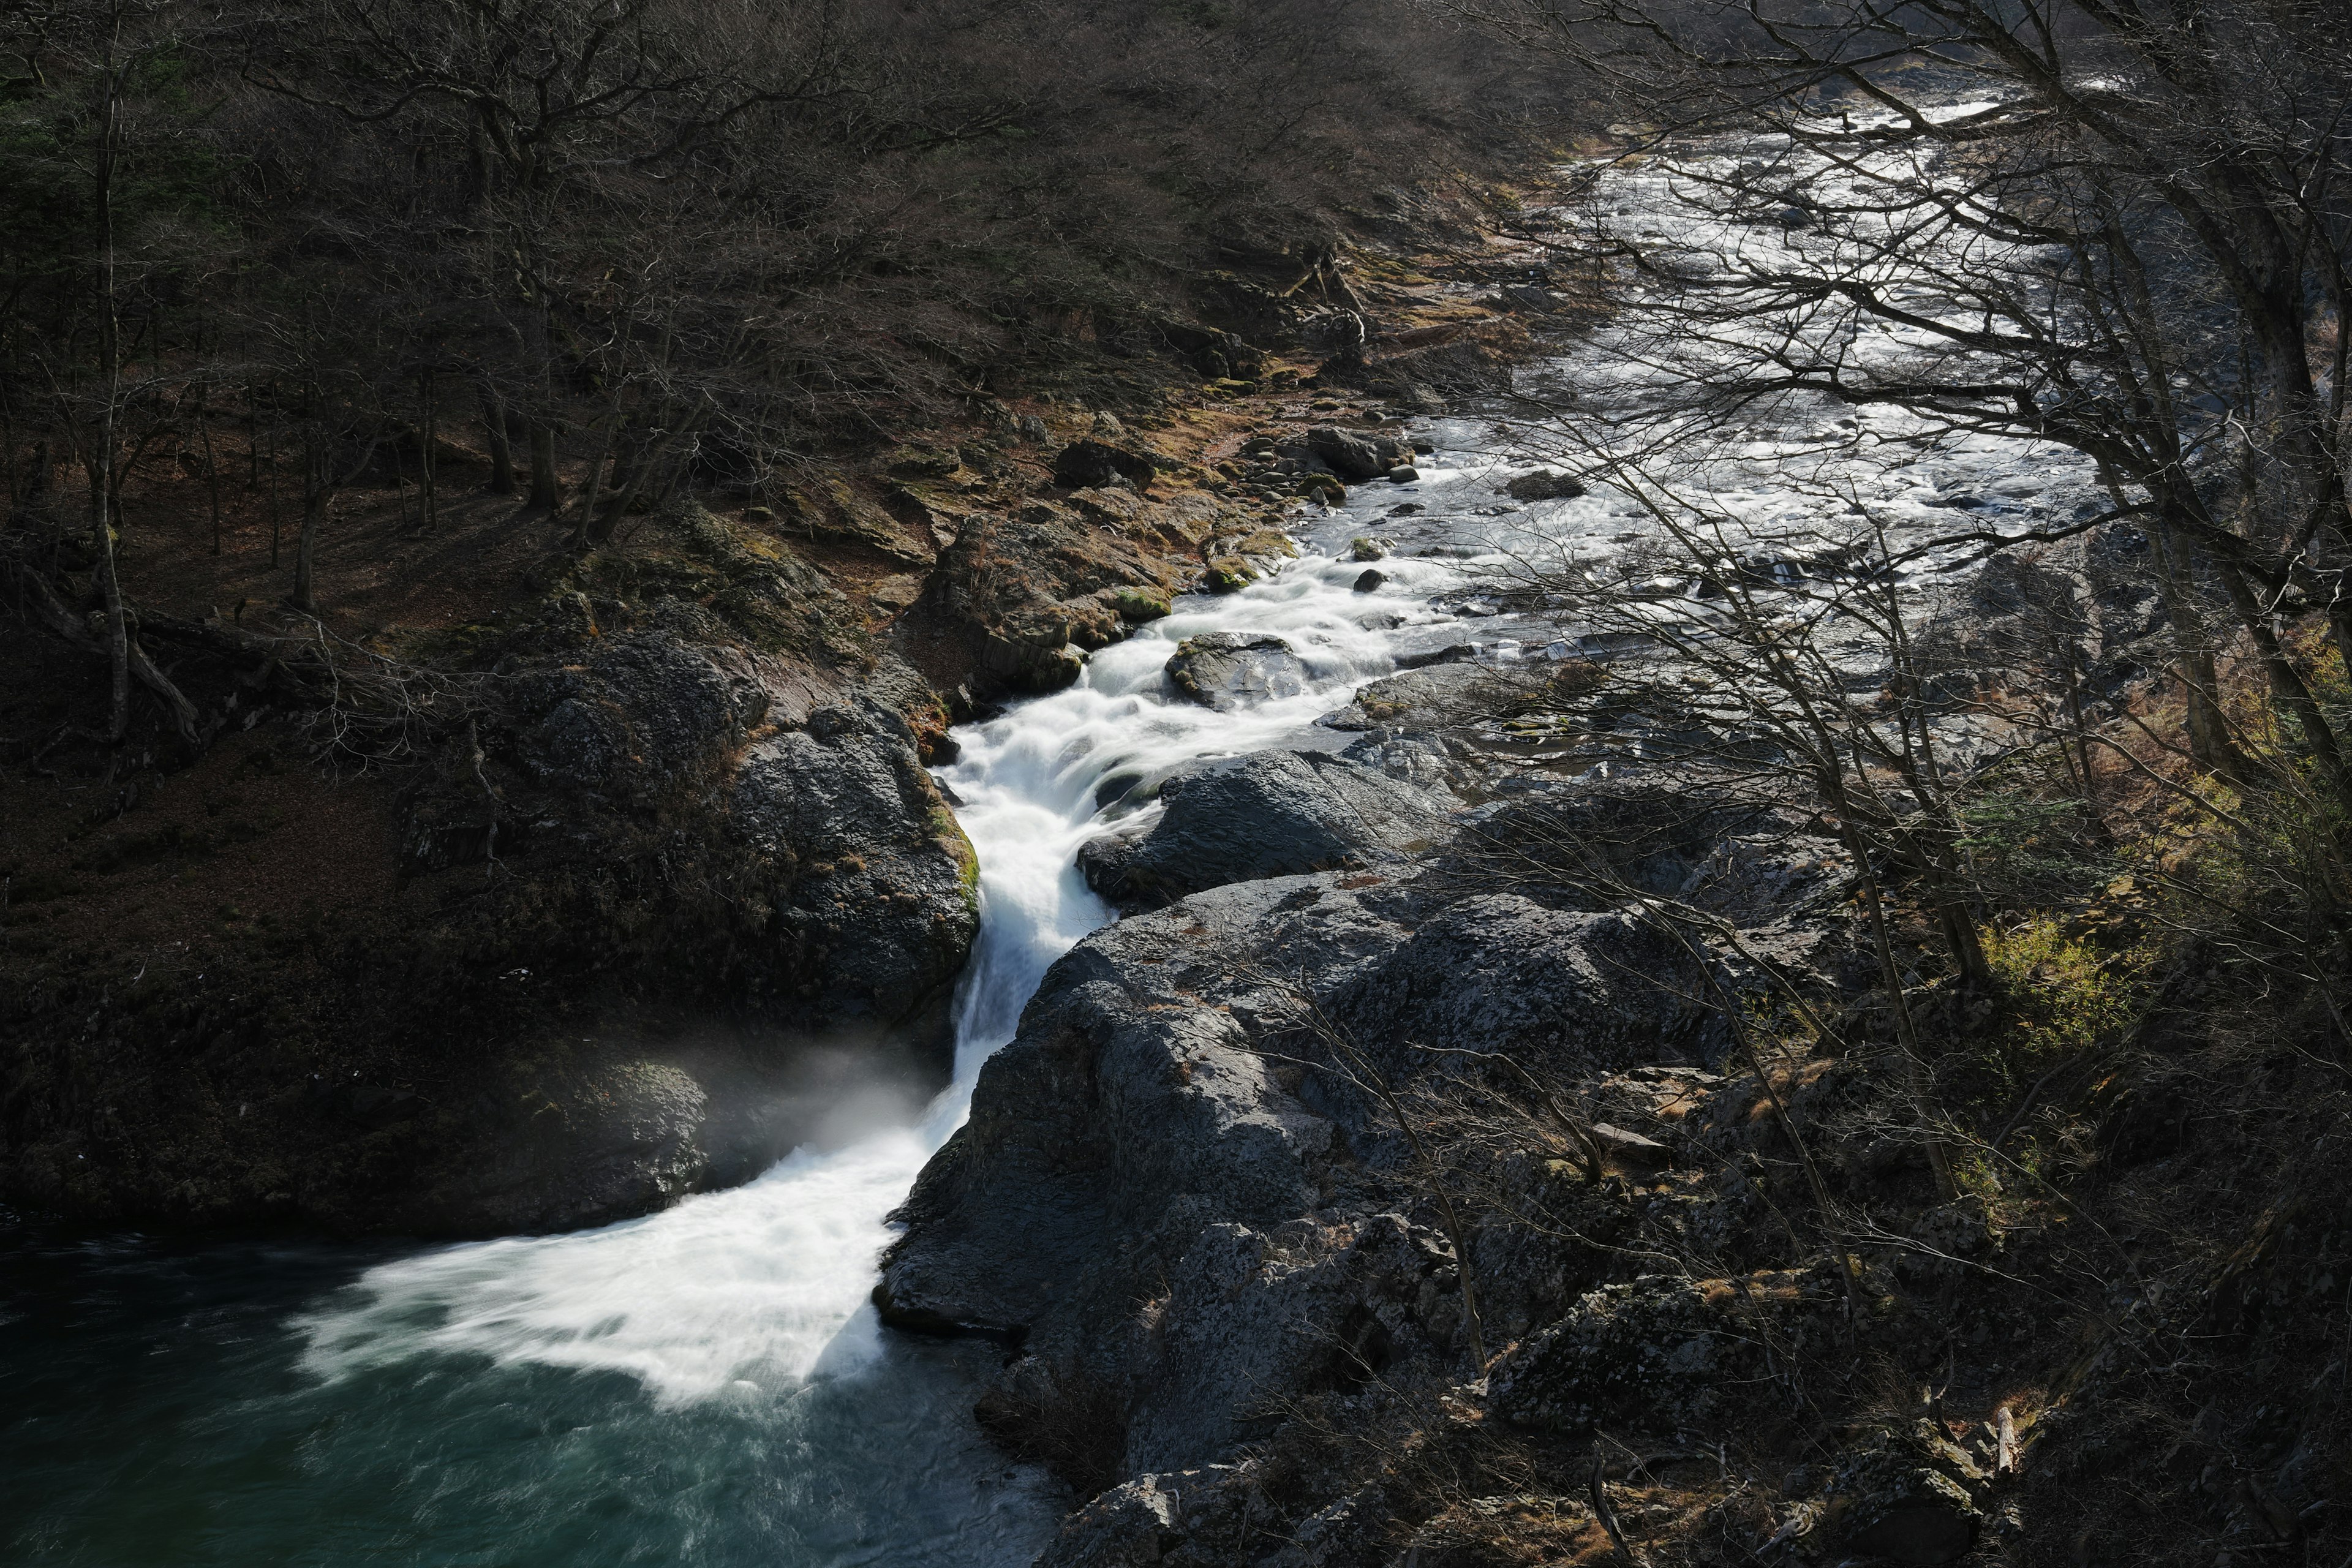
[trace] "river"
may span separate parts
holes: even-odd
[[[869,1123],[793,1154],[753,1183],[596,1231],[431,1247],[66,1238],[0,1227],[0,1560],[12,1564],[470,1564],[929,1565],[1025,1564],[1050,1534],[1067,1501],[1044,1475],[1007,1463],[983,1442],[968,1412],[992,1346],[886,1334],[866,1301],[890,1210],[962,1116],[972,1080],[1055,958],[1110,915],[1078,879],[1071,859],[1129,781],[1193,758],[1348,739],[1312,722],[1406,652],[1474,641],[1487,659],[1541,658],[1549,632],[1490,616],[1461,559],[1494,528],[1567,532],[1605,549],[1639,514],[1609,493],[1527,508],[1498,501],[1496,484],[1528,461],[1490,413],[1415,426],[1434,445],[1414,486],[1359,486],[1343,510],[1301,520],[1302,558],[1232,596],[1181,598],[1172,616],[1095,655],[1078,685],[957,731],[961,760],[940,772],[982,862],[982,932],[960,992],[954,1080],[915,1121]],[[2047,453],[1983,441],[1919,445],[1899,417],[1794,404],[1725,454],[1713,479],[1727,506],[1769,529],[1862,495],[1913,522],[1931,522],[1962,489],[1997,509],[2045,511],[2067,503]],[[1177,701],[1160,676],[1176,640],[1206,630],[1269,631],[1290,640],[1315,677],[1306,693],[1234,715]],[[1530,385],[1567,391],[1616,384],[1629,400],[1672,370],[1630,326],[1535,373]],[[1654,162],[1612,186],[1621,222],[1675,225],[1673,176]],[[1347,542],[1360,532],[1395,538],[1386,584],[1360,595]],[[1767,228],[1731,240],[1801,252],[1804,241]]]

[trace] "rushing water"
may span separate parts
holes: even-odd
[[[1342,742],[1311,722],[1408,646],[1455,641],[1460,621],[1426,600],[1458,579],[1453,562],[1402,560],[1380,595],[1352,593],[1361,564],[1326,552],[1225,599],[1180,599],[1174,616],[1095,656],[1081,684],[958,731],[962,758],[941,773],[982,860],[982,933],[961,988],[954,1081],[913,1125],[887,1122],[792,1155],[753,1183],[596,1231],[421,1249],[289,1244],[181,1245],[129,1237],[89,1243],[0,1231],[0,1563],[94,1564],[897,1564],[1026,1563],[1066,1504],[1043,1475],[1006,1465],[976,1433],[968,1408],[990,1346],[926,1342],[882,1332],[867,1302],[888,1212],[962,1115],[979,1063],[1007,1038],[1046,966],[1110,914],[1077,879],[1072,857],[1125,784],[1191,759],[1289,742]],[[1307,694],[1230,716],[1172,700],[1160,674],[1176,639],[1207,629],[1273,630],[1291,641],[1317,678]],[[1328,552],[1402,493],[1378,486],[1310,531]],[[1417,494],[1484,478],[1440,453]]]
[[[954,1081],[917,1121],[883,1121],[796,1152],[753,1183],[598,1231],[433,1248],[64,1240],[0,1228],[0,1562],[11,1564],[411,1564],[989,1565],[1028,1562],[1065,1501],[1043,1476],[1003,1464],[969,1419],[973,1382],[992,1349],[882,1333],[866,1301],[889,1211],[961,1116],[979,1063],[1005,1040],[1048,964],[1108,914],[1076,878],[1072,855],[1130,787],[1187,760],[1278,744],[1341,744],[1311,721],[1406,651],[1475,641],[1487,658],[1543,657],[1548,633],[1490,616],[1452,558],[1499,515],[1604,547],[1640,515],[1609,492],[1527,510],[1496,505],[1496,433],[1486,422],[1442,421],[1416,487],[1361,486],[1344,514],[1307,521],[1301,561],[1229,598],[1180,600],[1174,616],[1095,656],[1080,684],[958,732],[962,759],[941,773],[982,860],[982,931],[961,989]],[[2049,462],[2015,444],[1950,443],[1929,454],[1903,448],[1895,421],[1798,408],[1717,476],[1725,504],[1767,526],[1843,495],[1925,512],[1959,487],[2030,510],[2053,488]],[[1172,701],[1160,673],[1177,638],[1210,629],[1272,630],[1290,641],[1316,677],[1308,693],[1229,716]],[[1560,366],[1553,384],[1637,387],[1661,363],[1636,340],[1607,334]],[[1352,592],[1362,564],[1341,557],[1352,532],[1391,534],[1402,548],[1378,593]],[[1675,221],[1671,181],[1654,165],[1625,181],[1618,216]],[[1842,464],[1837,485],[1796,484],[1795,468]]]

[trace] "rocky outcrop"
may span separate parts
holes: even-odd
[[[1459,804],[1444,788],[1443,756],[1427,747],[1368,740],[1342,753],[1270,752],[1190,765],[1164,780],[1159,790],[1160,810],[1139,826],[1095,838],[1080,850],[1077,861],[1090,887],[1123,910],[1151,909],[1194,892],[1234,881],[1359,866],[1416,853],[1444,829],[1448,809]]]
[[[1126,1474],[1213,1460],[1255,1430],[1270,1394],[1367,1376],[1366,1367],[1458,1354],[1465,1325],[1456,1267],[1388,1113],[1365,1087],[1366,1062],[1400,1073],[1446,1050],[1504,1051],[1528,1064],[1593,1069],[1707,1050],[1704,1028],[1651,978],[1674,973],[1675,954],[1622,915],[1555,910],[1510,893],[1441,904],[1394,875],[1374,871],[1233,883],[1095,933],[1053,967],[1024,1016],[1019,1036],[982,1069],[969,1121],[928,1166],[900,1215],[908,1229],[888,1256],[877,1300],[892,1323],[993,1333],[1024,1349],[1002,1379],[1011,1403],[1042,1421],[1066,1417],[1079,1388],[1117,1407]]]
[[[901,715],[869,699],[819,710],[804,726],[751,747],[733,778],[727,806],[734,841],[774,868],[767,935],[776,948],[778,982],[794,984],[789,1006],[796,1026],[814,1032],[909,1030],[945,1043],[947,997],[977,930],[976,860],[916,753],[913,732]]]
[[[1316,427],[1307,433],[1306,444],[1312,456],[1345,480],[1362,480],[1383,478],[1401,466],[1411,463],[1413,454],[1410,446],[1391,436],[1343,429],[1328,426]]]
[[[1283,638],[1265,634],[1209,633],[1182,640],[1166,665],[1166,673],[1176,692],[1187,700],[1222,711],[1302,693],[1308,679],[1307,668]]]
[[[1074,489],[1097,487],[1123,481],[1139,487],[1148,486],[1157,470],[1157,464],[1150,456],[1092,439],[1081,439],[1064,447],[1055,458],[1055,477],[1057,483]]]

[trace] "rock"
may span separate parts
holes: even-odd
[[[1636,1132],[1604,1122],[1595,1124],[1591,1130],[1608,1163],[1626,1173],[1648,1177],[1661,1173],[1673,1163],[1673,1151],[1666,1145]]]
[[[1411,852],[1444,830],[1448,810],[1458,804],[1449,793],[1401,780],[1355,755],[1274,751],[1187,766],[1165,781],[1159,791],[1163,809],[1142,832],[1108,835],[1087,843],[1077,859],[1089,887],[1125,910],[1155,908],[1189,894],[1231,882],[1355,866]]]
[[[1307,446],[1312,454],[1344,479],[1364,480],[1382,478],[1412,454],[1394,438],[1387,436],[1371,436],[1328,426],[1313,428],[1307,434]]]
[[[1514,893],[1451,901],[1423,898],[1396,871],[1377,868],[1217,886],[1090,933],[1049,970],[1011,1042],[981,1069],[969,1120],[927,1166],[897,1218],[907,1228],[887,1256],[877,1301],[887,1322],[987,1331],[1019,1342],[1024,1353],[995,1378],[1039,1423],[1073,1422],[1124,1446],[1114,1476],[1172,1469],[1227,1455],[1270,1405],[1308,1392],[1357,1389],[1391,1367],[1423,1375],[1462,1365],[1465,1318],[1450,1243],[1404,1215],[1369,1205],[1332,1214],[1332,1194],[1397,1193],[1405,1152],[1382,1105],[1300,1025],[1307,997],[1389,1072],[1426,1071],[1427,1047],[1505,1051],[1537,1067],[1650,1059],[1681,1016],[1663,942],[1622,916],[1557,910]],[[1726,1325],[1702,1289],[1677,1279],[1654,1286],[1689,1296],[1694,1336]],[[1746,1373],[1747,1339],[1736,1339],[1709,1365]],[[1427,763],[1426,750],[1391,742],[1399,771]],[[1662,1320],[1621,1312],[1628,1336]]]
[[[1492,704],[1491,699],[1509,689],[1510,676],[1473,663],[1447,661],[1371,682],[1360,689],[1353,701],[1318,721],[1328,728],[1353,731],[1387,727],[1410,731],[1434,731],[1454,724]]]
[[[1403,484],[1417,482],[1421,477],[1417,469],[1410,465],[1402,465],[1390,471],[1387,477],[1391,483]]]
[[[1307,499],[1318,500],[1328,505],[1336,506],[1345,501],[1347,493],[1344,484],[1332,474],[1317,472],[1304,475],[1297,483],[1298,493]]]
[[[1123,587],[1110,591],[1112,606],[1122,620],[1131,623],[1143,623],[1167,616],[1172,609],[1171,596],[1163,590]]]
[[[1284,639],[1264,634],[1211,633],[1182,640],[1165,668],[1169,678],[1182,698],[1223,712],[1266,700],[1297,695],[1305,689],[1308,671]]]
[[[1386,539],[1368,536],[1356,536],[1350,540],[1350,558],[1358,562],[1369,563],[1386,558],[1393,548],[1391,542]]]
[[[977,929],[976,861],[919,758],[913,731],[899,714],[866,698],[814,712],[805,727],[757,742],[744,758],[728,799],[733,838],[778,870],[763,938],[775,983],[771,1009],[799,1032],[818,1034],[903,1032],[940,1043],[946,1039],[948,997]]]
[[[691,647],[673,632],[632,632],[607,640],[583,664],[534,672],[515,680],[512,698],[521,712],[543,715],[521,724],[518,761],[541,782],[564,789],[631,799],[676,784],[713,763],[769,712],[772,699],[746,661],[712,650]]]
[[[1151,458],[1087,437],[1068,445],[1056,456],[1055,470],[1056,483],[1074,489],[1100,487],[1122,479],[1139,488],[1148,487],[1159,466]]]
[[[1369,569],[1358,575],[1352,584],[1352,592],[1362,594],[1374,592],[1390,580],[1386,574],[1375,569]]]
[[[1580,498],[1587,493],[1585,485],[1575,476],[1539,469],[1530,473],[1515,477],[1502,487],[1502,492],[1516,500],[1534,501]]]
[[[1394,1216],[1332,1232],[1304,1218],[1317,1204],[1317,1173],[1337,1157],[1332,1123],[1297,1098],[1297,1079],[1253,1047],[1261,1013],[1280,1002],[1251,976],[1262,966],[1321,992],[1402,937],[1394,898],[1371,886],[1344,890],[1328,876],[1234,884],[1095,931],[1053,966],[1024,1014],[1019,1034],[982,1068],[969,1120],[928,1164],[897,1217],[908,1228],[886,1256],[877,1301],[887,1321],[956,1325],[1021,1336],[1026,1357],[999,1375],[1045,1406],[1044,1418],[1081,1415],[1090,1388],[1117,1389],[1127,1437],[1117,1474],[1173,1468],[1217,1457],[1244,1431],[1269,1394],[1330,1374],[1351,1306],[1413,1300],[1437,1264]],[[1164,1298],[1155,1352],[1136,1357],[1139,1305]],[[1401,1354],[1427,1341],[1401,1308],[1388,1346]]]
[[[1210,592],[1222,595],[1236,592],[1259,577],[1259,570],[1243,556],[1223,555],[1211,558],[1204,565],[1202,585]]]
[[[1787,1314],[1794,1303],[1777,1298],[1790,1289],[1781,1280],[1699,1281],[1660,1276],[1646,1276],[1588,1292],[1562,1320],[1531,1335],[1500,1357],[1488,1374],[1489,1410],[1512,1424],[1577,1437],[1601,1427],[1614,1432],[1632,1428],[1664,1434],[1701,1430],[1723,1414],[1727,1389],[1763,1368],[1757,1344],[1757,1313]],[[1805,1280],[1818,1293],[1824,1282]]]
[[[1064,605],[1040,605],[1014,612],[984,634],[982,660],[986,668],[1016,690],[1037,692],[1055,690],[1074,683],[1083,670],[1083,658],[1073,646],[1075,629],[1069,610]]]
[[[2074,617],[2076,585],[2070,577],[2005,551],[1990,556],[1969,589],[1970,596],[1979,607],[1994,614],[2011,614],[2036,607],[2071,618]]]
[[[1836,1519],[1838,1537],[1847,1550],[1906,1564],[1937,1564],[1957,1561],[1973,1546],[1983,1519],[1972,1494],[1987,1482],[1983,1469],[1933,1421],[1925,1418],[1873,1434],[1836,1463],[1829,1490],[1829,1510]]]

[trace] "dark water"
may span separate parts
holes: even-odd
[[[988,1450],[963,1413],[984,1348],[872,1335],[844,1370],[739,1381],[698,1397],[663,1400],[636,1374],[425,1348],[325,1374],[315,1368],[318,1313],[359,1297],[352,1285],[370,1268],[401,1262],[399,1248],[249,1243],[191,1245],[131,1237],[72,1241],[17,1228],[0,1230],[0,1563],[10,1564],[982,1564],[1027,1563],[1058,1510],[1042,1484]],[[410,1306],[426,1330],[437,1308]]]

